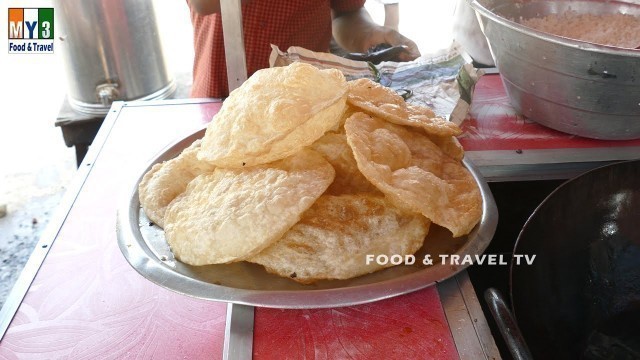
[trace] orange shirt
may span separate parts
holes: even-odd
[[[284,51],[290,46],[299,46],[314,51],[327,52],[332,35],[331,20],[331,10],[338,12],[354,11],[362,7],[366,0],[252,0],[242,6],[244,39],[248,76],[258,70],[269,66],[270,44],[274,44]],[[200,15],[190,5],[192,22],[194,30],[194,44],[195,56],[193,70],[193,83],[191,97],[224,97],[228,95],[228,88],[221,19],[220,14]]]

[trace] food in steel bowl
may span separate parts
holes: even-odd
[[[640,51],[590,43],[560,36],[537,30],[519,23],[532,19],[568,13],[609,15],[622,14],[640,16],[640,4],[620,1],[612,2],[586,1],[556,1],[472,0],[471,5],[480,17],[482,29],[487,39],[510,100],[515,109],[530,119],[548,127],[567,133],[595,139],[619,140],[640,138]]]
[[[640,18],[632,15],[619,13],[615,14],[581,14],[571,10],[560,14],[551,14],[543,17],[526,19],[521,21],[522,24],[537,30],[577,40],[580,40],[596,44],[607,45],[624,48],[629,48],[634,49],[640,45]]]

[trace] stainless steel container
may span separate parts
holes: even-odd
[[[563,132],[591,138],[616,140],[640,138],[640,51],[597,45],[544,33],[521,25],[513,20],[541,17],[549,14],[561,13],[570,9],[579,13],[604,14],[623,13],[640,16],[640,5],[628,2],[560,1],[473,0],[471,4],[479,16],[483,30],[513,106],[525,116],[541,124]]]
[[[57,34],[64,57],[67,76],[68,99],[73,109],[80,112],[96,115],[106,114],[112,102],[116,100],[147,100],[168,98],[175,90],[175,84],[167,69],[151,0],[112,0],[108,1],[86,0],[55,0]]]
[[[241,261],[232,263],[202,266],[192,266],[176,260],[165,238],[163,230],[149,220],[140,205],[138,187],[143,176],[155,164],[172,159],[196,140],[204,137],[204,128],[170,145],[159,153],[131,182],[129,191],[119,204],[117,219],[118,244],[126,259],[140,274],[156,284],[179,293],[203,299],[246,305],[277,308],[321,308],[347,306],[380,300],[418,290],[443,281],[465,269],[468,264],[452,265],[435,261],[433,265],[425,265],[419,260],[413,266],[397,266],[351,279],[341,280],[321,280],[310,287],[266,272],[262,266]],[[428,239],[415,255],[415,259],[423,259],[428,255],[435,259],[440,259],[440,254],[456,255],[460,258],[482,254],[493,237],[497,226],[499,214],[489,186],[471,162],[466,159],[462,162],[472,175],[482,195],[482,216],[480,221],[468,235],[453,239],[451,232],[434,224],[430,227]]]

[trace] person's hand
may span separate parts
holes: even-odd
[[[416,44],[411,40],[394,30],[383,26],[379,26],[374,24],[375,28],[370,31],[362,40],[362,44],[360,46],[364,48],[366,51],[380,44],[388,44],[392,46],[401,45],[406,45],[406,50],[398,54],[397,57],[400,61],[410,61],[419,57],[420,53]]]
[[[398,32],[392,29],[381,26],[373,22],[367,11],[363,7],[360,10],[348,13],[338,14],[334,14],[333,27],[333,34],[337,43],[347,51],[352,52],[366,53],[370,49],[381,44],[388,44],[392,46],[400,45],[404,45],[408,48],[403,53],[399,54],[398,59],[402,61],[410,61],[420,56],[420,53],[415,43]]]

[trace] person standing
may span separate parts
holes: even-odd
[[[328,52],[332,36],[339,46],[349,52],[365,52],[378,44],[407,45],[407,51],[400,55],[400,60],[407,61],[417,58],[420,54],[415,43],[394,30],[377,24],[373,21],[364,7],[365,0],[242,0],[242,17],[247,69],[249,76],[259,69],[268,67],[272,43],[282,49],[292,46],[298,46],[317,52]],[[227,78],[219,0],[187,0],[194,30],[194,44],[195,56],[193,68],[193,83],[191,97],[224,97],[228,95]]]

